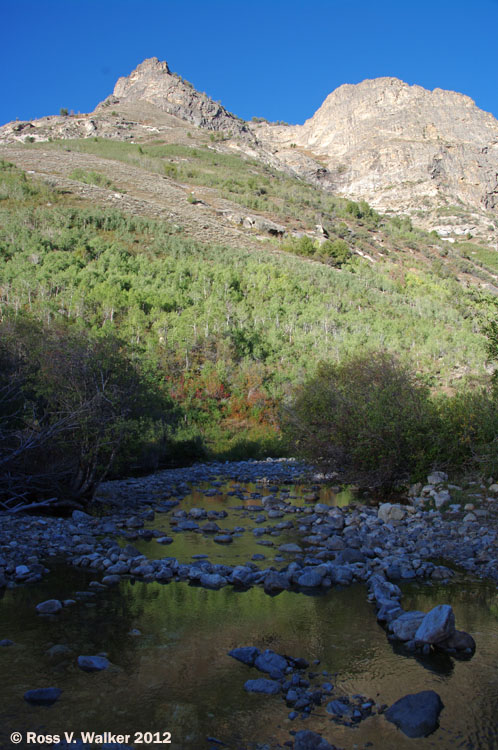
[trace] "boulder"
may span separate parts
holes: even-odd
[[[442,490],[434,494],[433,497],[436,509],[439,509],[445,505],[449,504],[451,500],[451,496],[448,490]]]
[[[284,657],[268,649],[267,649],[255,658],[254,665],[258,670],[280,678],[288,667],[288,662]]]
[[[439,471],[433,471],[427,478],[427,482],[429,485],[433,485],[448,481],[448,476],[445,472]]]
[[[295,733],[293,750],[335,750],[335,747],[331,745],[320,735],[315,732],[307,730],[301,730]]]
[[[255,647],[238,647],[228,652],[228,655],[237,660],[249,666],[253,666],[256,658],[261,654],[260,650]]]
[[[30,704],[37,705],[50,706],[58,700],[62,692],[59,688],[50,687],[48,688],[35,689],[27,691],[24,695],[24,699]]]
[[[279,551],[285,553],[294,553],[298,554],[302,553],[302,548],[298,545],[294,543],[288,543],[279,546]]]
[[[213,537],[213,541],[218,544],[231,544],[233,541],[232,536],[229,534],[220,534]]]
[[[345,716],[352,716],[353,710],[351,706],[343,701],[336,699],[327,704],[326,709],[327,713],[331,714],[331,715],[340,717]]]
[[[58,613],[62,608],[62,603],[58,600],[54,599],[50,599],[40,603],[36,605],[36,609],[38,613],[43,615],[52,614]]]
[[[244,587],[250,586],[254,575],[254,572],[248,567],[239,565],[234,568],[229,578],[229,582],[235,586]]]
[[[378,518],[387,523],[397,522],[403,520],[406,514],[405,510],[402,506],[394,504],[388,503],[384,503],[379,506],[378,511]]]
[[[218,574],[210,574],[206,573],[201,575],[200,580],[200,584],[205,588],[213,589],[215,590],[219,589],[227,584],[227,580],[222,576]]]
[[[76,523],[85,522],[92,520],[92,516],[82,511],[78,510],[74,510],[72,514],[72,520],[76,522]]]
[[[248,680],[244,685],[244,689],[248,692],[262,693],[269,695],[274,695],[279,693],[281,689],[280,684],[276,681],[263,678],[258,678],[260,679]]]
[[[290,588],[290,583],[288,577],[284,573],[280,573],[276,571],[269,570],[266,575],[264,581],[264,589],[267,594],[276,594],[282,591]]]
[[[61,660],[72,655],[73,652],[71,648],[64,644],[55,644],[47,650],[46,655],[52,660]]]
[[[353,579],[353,572],[347,565],[331,564],[328,567],[328,574],[333,584],[349,586],[351,584]]]
[[[107,658],[100,656],[79,656],[77,661],[80,669],[87,672],[93,672],[102,671],[108,668],[110,663]]]
[[[373,574],[370,578],[368,584],[371,592],[375,598],[378,606],[390,603],[394,600],[400,601],[402,593],[399,587],[381,576],[380,574]]]
[[[474,654],[476,647],[475,641],[471,635],[463,631],[455,630],[453,634],[448,638],[437,643],[437,647],[443,650],[453,652],[459,652],[467,654]]]
[[[337,535],[333,535],[325,540],[325,546],[327,550],[334,551],[339,551],[345,549],[345,543],[341,537]]]
[[[168,536],[162,536],[157,538],[156,537],[156,542],[160,544],[167,545],[172,543],[173,542],[173,538]]]
[[[346,548],[338,552],[335,559],[339,563],[353,564],[358,563],[366,563],[366,557],[359,549],[355,549],[350,547],[346,547]]]
[[[424,617],[415,633],[414,637],[416,641],[422,641],[425,643],[436,644],[452,636],[455,631],[455,618],[451,605],[439,605],[435,607]]]
[[[400,605],[395,601],[383,604],[380,608],[377,613],[377,620],[384,623],[388,624],[399,618],[404,612]]]
[[[406,641],[413,640],[418,629],[426,614],[419,611],[411,611],[403,614],[392,622],[390,628],[395,638],[402,641]]]
[[[107,575],[103,577],[102,582],[105,586],[111,586],[119,584],[121,579],[119,575],[117,574],[113,574],[111,575]]]
[[[439,715],[444,706],[439,695],[431,690],[427,690],[405,696],[392,705],[385,713],[386,719],[394,724],[410,738],[415,738],[428,736],[437,728]]]
[[[191,520],[181,520],[176,526],[176,530],[181,531],[191,531],[195,530],[199,528],[199,526],[195,521]]]
[[[324,571],[317,568],[311,568],[304,571],[297,579],[297,585],[304,588],[316,588],[320,586],[324,577]]]

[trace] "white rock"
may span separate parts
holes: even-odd
[[[386,523],[403,520],[406,514],[405,510],[402,506],[394,504],[388,503],[384,503],[379,506],[378,513],[378,517]]]
[[[447,481],[448,476],[445,472],[439,471],[433,471],[427,478],[427,482],[432,485]]]
[[[451,495],[446,489],[434,494],[434,499],[435,505],[437,509],[441,508],[443,505],[448,504],[451,500]]]

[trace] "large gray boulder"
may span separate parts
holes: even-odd
[[[475,641],[471,635],[463,631],[454,630],[456,631],[448,638],[443,641],[438,642],[437,645],[438,649],[461,655],[463,654],[467,655],[471,655],[475,652],[476,646]]]
[[[271,570],[269,570],[266,575],[264,581],[264,589],[267,594],[276,594],[282,591],[290,588],[290,581],[286,574]]]
[[[418,629],[421,623],[425,617],[425,613],[418,611],[411,611],[403,614],[392,622],[390,627],[393,634],[398,640],[405,641],[413,640]]]
[[[213,574],[205,573],[200,576],[200,584],[205,588],[213,589],[215,590],[219,589],[227,584],[227,580],[219,574],[215,573]]]
[[[395,504],[388,503],[384,503],[379,506],[378,513],[378,518],[387,523],[398,522],[404,519],[406,515],[406,511],[402,506]]]
[[[410,738],[415,738],[428,736],[437,728],[439,715],[444,706],[438,694],[432,690],[428,690],[405,696],[392,705],[385,713],[386,719],[394,724]]]
[[[239,565],[234,568],[229,578],[229,582],[234,585],[241,587],[246,587],[250,586],[254,575],[253,571],[248,567]]]
[[[282,656],[268,649],[267,649],[255,658],[254,665],[258,670],[269,674],[278,678],[282,676],[288,666],[287,660]]]
[[[395,584],[385,579],[379,574],[373,574],[368,581],[369,588],[375,599],[378,606],[385,604],[389,604],[394,601],[400,601],[402,594],[401,589]]]
[[[54,599],[50,599],[40,603],[36,605],[36,609],[39,614],[47,615],[48,614],[55,614],[59,612],[62,608],[62,603],[58,600]]]
[[[424,617],[415,634],[415,640],[432,644],[436,644],[449,638],[455,633],[455,617],[451,606],[442,604],[435,607]]]
[[[315,567],[304,570],[297,580],[297,585],[304,588],[315,588],[320,586],[324,577],[324,570],[319,569],[319,567]]]
[[[261,653],[259,649],[255,647],[238,647],[228,652],[228,655],[237,660],[249,666],[253,666],[255,660]]]

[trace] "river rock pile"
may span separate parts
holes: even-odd
[[[280,695],[292,709],[288,716],[292,720],[298,717],[300,712],[304,719],[318,706],[326,703],[325,710],[332,720],[351,727],[384,707],[375,706],[375,701],[360,695],[350,697],[342,695],[332,700],[333,684],[328,680],[328,672],[320,675],[314,672],[304,673],[311,665],[304,659],[281,655],[269,649],[262,652],[257,647],[239,647],[230,651],[228,655],[268,676],[247,680],[244,685],[245,692],[269,695]],[[318,685],[317,678],[323,680],[323,676],[327,678]]]
[[[402,642],[409,651],[418,651],[425,655],[429,655],[432,650],[439,650],[457,656],[471,656],[475,651],[475,640],[467,633],[455,629],[455,618],[451,605],[439,605],[435,607],[428,613],[417,611],[405,612],[401,607],[400,601],[402,594],[398,586],[388,581],[378,574],[373,574],[368,581],[369,596],[370,600],[375,602],[378,621],[388,627],[390,640]]]
[[[282,655],[268,649],[262,652],[256,646],[234,648],[228,655],[268,676],[247,680],[244,685],[246,692],[281,697],[292,710],[287,716],[294,721],[301,713],[301,718],[307,718],[316,708],[325,704],[325,710],[333,722],[351,727],[374,714],[385,714],[387,720],[393,723],[410,738],[427,736],[437,728],[439,715],[444,706],[438,694],[431,690],[405,696],[394,703],[390,708],[358,694],[351,697],[343,695],[333,697],[333,684],[328,681],[317,684],[317,678],[329,677],[326,671],[319,675],[314,672],[304,673],[311,665],[304,659]],[[443,629],[445,634],[451,630],[451,613],[446,611],[444,617],[433,610],[419,627],[430,637]],[[294,748],[334,748],[320,735],[313,732],[298,732],[295,737]]]
[[[498,579],[498,534],[493,523],[482,527],[476,516],[460,518],[432,507],[425,509],[420,505],[424,491],[439,495],[441,474],[430,475],[430,483],[413,500],[413,505],[382,504],[379,508],[357,505],[340,508],[317,502],[318,494],[310,490],[306,506],[293,505],[289,490],[273,482],[295,481],[306,470],[303,465],[290,461],[203,465],[112,483],[115,491],[112,501],[108,496],[109,482],[104,488],[100,500],[107,504],[107,514],[99,518],[76,510],[71,519],[11,516],[3,514],[0,535],[0,586],[38,581],[47,570],[45,561],[61,556],[69,559],[73,565],[100,573],[102,577],[95,585],[114,585],[125,575],[148,582],[180,580],[211,588],[232,585],[240,589],[260,584],[269,595],[285,590],[324,591],[335,585],[348,585],[356,581],[367,582],[374,573],[390,581],[428,580],[447,580],[454,574],[447,566],[434,563],[434,558],[446,558],[477,574]],[[274,547],[283,532],[294,534],[295,541],[278,546],[275,564],[263,569],[255,563],[265,559],[263,552],[254,554],[251,560],[236,566],[210,563],[206,558],[187,563],[172,557],[150,560],[132,545],[120,541],[148,540],[165,545],[172,542],[175,535],[185,532],[209,536],[219,545],[230,544],[243,534],[252,533],[256,545]],[[246,505],[233,507],[244,520],[244,526],[221,528],[219,524],[228,512],[203,508],[181,509],[181,500],[197,485],[207,498],[219,493],[223,478],[260,480],[261,492],[252,492],[250,505],[242,485],[235,485],[229,494],[246,500]],[[161,529],[152,527],[159,513],[161,517]],[[164,520],[169,518],[169,533],[164,530]]]

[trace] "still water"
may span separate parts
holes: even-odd
[[[458,748],[469,750],[498,750],[498,592],[494,584],[462,579],[445,586],[411,584],[404,589],[403,608],[427,610],[442,602],[453,605],[458,628],[472,633],[478,648],[471,661],[456,661],[448,657],[423,661],[393,649],[376,620],[373,606],[367,602],[365,586],[358,585],[316,596],[285,592],[270,598],[259,588],[237,593],[230,586],[215,592],[181,583],[133,583],[128,580],[85,601],[80,601],[50,619],[37,616],[34,605],[48,598],[66,599],[86,589],[94,574],[50,562],[51,574],[40,584],[8,590],[0,601],[0,638],[10,638],[16,645],[0,648],[0,747],[13,748],[8,737],[12,731],[52,734],[88,731],[132,734],[137,731],[172,732],[171,745],[141,744],[135,748],[169,747],[173,750],[206,750],[216,745],[206,737],[216,737],[230,748],[283,747],[292,737],[289,730],[310,729],[320,732],[331,744],[347,749],[371,747],[375,750],[414,750]],[[309,669],[328,672],[321,680],[334,682],[334,696],[360,694],[388,706],[407,693],[433,688],[446,705],[440,716],[440,728],[427,739],[409,740],[379,714],[351,729],[333,723],[323,707],[317,707],[309,719],[288,719],[290,709],[279,696],[262,696],[245,693],[243,683],[262,674],[226,656],[232,647],[250,645],[321,662]],[[138,542],[149,557],[176,555],[182,562],[205,550],[216,563],[215,550],[229,563],[250,559],[249,552],[268,550],[255,546],[252,534],[246,533],[227,550],[195,534],[177,534],[173,545],[165,548],[154,542]],[[60,700],[51,707],[29,706],[22,697],[28,689],[53,686],[63,690]],[[102,672],[90,674],[81,671],[76,664],[77,655],[95,655],[105,651],[113,666]],[[209,506],[206,499],[187,497],[180,507]],[[241,504],[238,498],[210,499],[214,507]],[[68,646],[71,652],[54,657],[46,652],[55,645]],[[168,528],[166,516],[157,516],[151,526]],[[240,522],[232,515],[242,511],[232,511],[226,525],[233,526]]]

